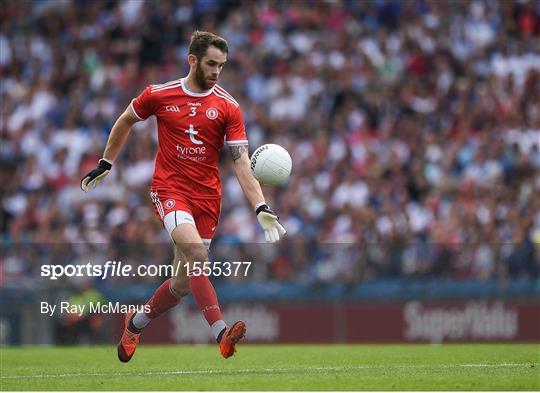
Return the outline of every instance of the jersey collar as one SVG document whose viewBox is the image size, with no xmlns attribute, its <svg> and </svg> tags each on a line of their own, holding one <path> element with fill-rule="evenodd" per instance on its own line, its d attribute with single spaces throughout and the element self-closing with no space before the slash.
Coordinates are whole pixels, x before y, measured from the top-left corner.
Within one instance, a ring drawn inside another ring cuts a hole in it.
<svg viewBox="0 0 540 393">
<path fill-rule="evenodd" d="M 190 91 L 185 85 L 185 78 L 182 78 L 181 81 L 181 87 L 184 92 L 189 95 L 195 97 L 205 97 L 209 95 L 213 92 L 214 88 L 214 87 L 202 93 L 198 93 Z"/>
</svg>

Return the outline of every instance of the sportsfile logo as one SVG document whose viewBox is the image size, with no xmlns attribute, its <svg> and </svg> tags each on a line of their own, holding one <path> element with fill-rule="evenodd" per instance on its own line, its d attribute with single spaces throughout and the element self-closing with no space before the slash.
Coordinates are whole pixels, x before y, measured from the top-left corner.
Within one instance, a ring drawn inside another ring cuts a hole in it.
<svg viewBox="0 0 540 393">
<path fill-rule="evenodd" d="M 188 275 L 190 276 L 241 277 L 247 277 L 251 265 L 251 261 L 224 261 L 186 262 L 178 261 L 177 266 L 169 265 L 138 265 L 135 269 L 132 265 L 119 261 L 111 261 L 109 260 L 102 265 L 98 264 L 89 263 L 77 265 L 72 264 L 64 265 L 52 265 L 48 264 L 42 265 L 40 275 L 51 280 L 57 280 L 64 277 L 95 277 L 103 279 L 115 277 L 164 277 Z"/>
</svg>

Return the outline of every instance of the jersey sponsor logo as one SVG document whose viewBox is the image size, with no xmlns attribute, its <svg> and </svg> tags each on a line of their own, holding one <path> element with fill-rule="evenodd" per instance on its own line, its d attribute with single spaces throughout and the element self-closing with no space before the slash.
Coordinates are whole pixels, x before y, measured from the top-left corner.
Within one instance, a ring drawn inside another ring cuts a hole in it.
<svg viewBox="0 0 540 393">
<path fill-rule="evenodd" d="M 199 131 L 195 130 L 192 124 L 191 123 L 188 130 L 185 130 L 185 133 L 187 133 L 191 136 L 190 137 L 191 142 L 197 145 L 199 145 L 203 144 L 203 141 L 196 139 L 196 135 L 197 135 Z"/>
<path fill-rule="evenodd" d="M 213 120 L 217 118 L 218 116 L 218 110 L 212 107 L 206 110 L 206 115 L 208 119 Z"/>
<path fill-rule="evenodd" d="M 165 205 L 164 203 L 166 209 L 172 209 L 175 205 L 175 200 L 171 199 L 169 199 L 165 201 Z"/>
<path fill-rule="evenodd" d="M 180 112 L 180 110 L 178 106 L 174 105 L 169 105 L 165 107 L 165 110 L 168 111 L 176 112 Z"/>
<path fill-rule="evenodd" d="M 189 147 L 178 145 L 176 145 L 176 149 L 178 153 L 178 158 L 182 160 L 201 161 L 206 161 L 206 155 L 207 151 L 205 146 Z"/>
<path fill-rule="evenodd" d="M 190 140 L 196 147 L 188 146 L 176 145 L 176 149 L 178 153 L 178 158 L 182 160 L 201 161 L 206 161 L 207 150 L 206 146 L 201 146 L 204 142 L 196 138 L 199 132 L 198 130 L 195 130 L 194 126 L 190 123 L 189 129 L 184 131 L 185 133 L 189 134 Z"/>
</svg>

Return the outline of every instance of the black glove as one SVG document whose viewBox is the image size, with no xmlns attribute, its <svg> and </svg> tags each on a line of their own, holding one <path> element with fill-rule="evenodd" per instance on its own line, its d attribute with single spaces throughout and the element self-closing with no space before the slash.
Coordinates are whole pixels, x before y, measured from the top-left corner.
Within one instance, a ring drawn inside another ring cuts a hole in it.
<svg viewBox="0 0 540 393">
<path fill-rule="evenodd" d="M 91 187 L 95 188 L 103 179 L 110 171 L 112 167 L 112 164 L 104 159 L 100 159 L 98 162 L 98 167 L 94 169 L 85 175 L 81 181 L 81 188 L 84 192 L 88 192 Z"/>
<path fill-rule="evenodd" d="M 256 213 L 258 221 L 264 231 L 265 235 L 265 240 L 272 243 L 276 242 L 287 233 L 283 226 L 279 223 L 277 214 L 270 209 L 267 204 L 262 204 L 256 209 Z"/>
</svg>

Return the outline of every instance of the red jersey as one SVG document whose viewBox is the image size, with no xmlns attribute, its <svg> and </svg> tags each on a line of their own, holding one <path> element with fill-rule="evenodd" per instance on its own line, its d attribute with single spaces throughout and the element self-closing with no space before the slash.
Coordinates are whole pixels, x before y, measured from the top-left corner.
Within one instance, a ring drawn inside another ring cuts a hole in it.
<svg viewBox="0 0 540 393">
<path fill-rule="evenodd" d="M 152 186 L 152 190 L 169 195 L 181 195 L 199 199 L 221 199 L 221 184 L 218 171 L 219 153 L 225 142 L 229 145 L 244 145 L 248 143 L 240 107 L 231 95 L 218 85 L 203 93 L 189 92 L 182 79 L 158 85 L 150 85 L 136 98 L 131 103 L 131 108 L 137 117 L 143 120 L 154 114 L 157 118 L 158 132 L 158 148 Z"/>
</svg>

